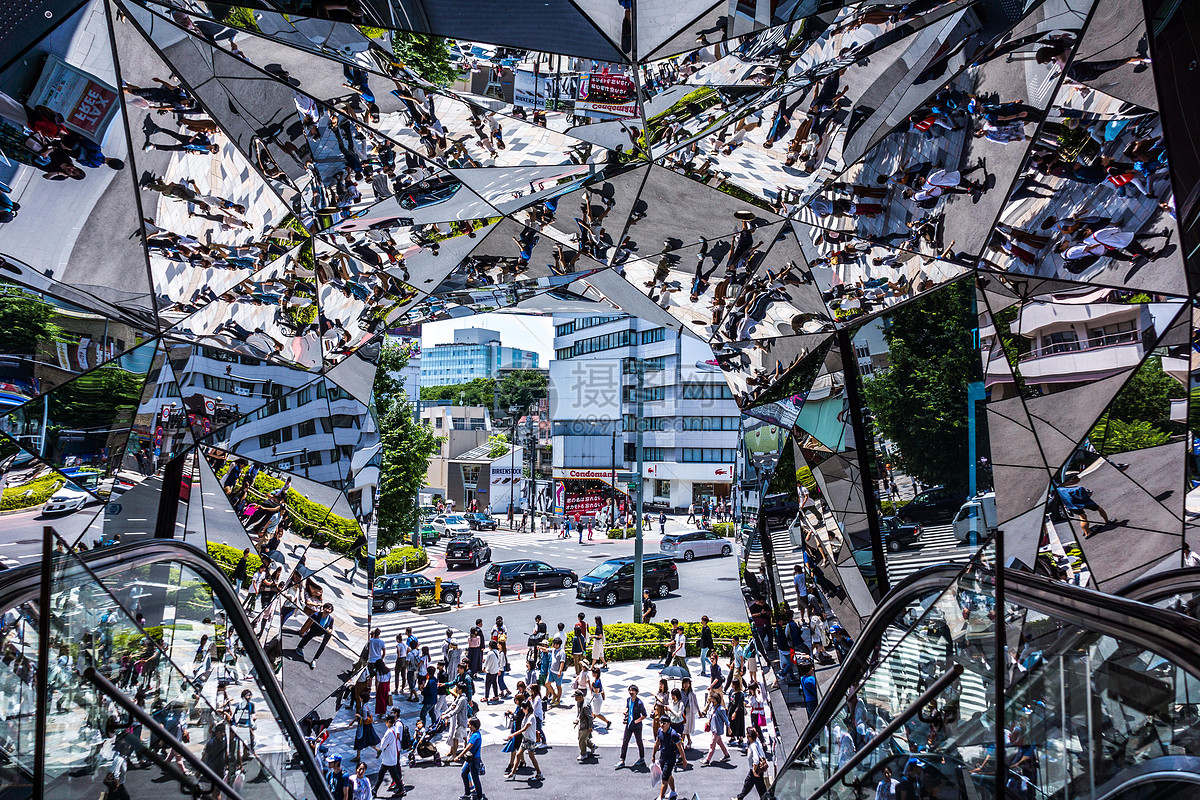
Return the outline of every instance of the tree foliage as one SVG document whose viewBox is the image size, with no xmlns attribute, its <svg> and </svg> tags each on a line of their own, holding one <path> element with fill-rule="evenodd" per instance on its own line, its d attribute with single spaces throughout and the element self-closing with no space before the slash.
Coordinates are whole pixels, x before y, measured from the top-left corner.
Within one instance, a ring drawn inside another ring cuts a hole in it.
<svg viewBox="0 0 1200 800">
<path fill-rule="evenodd" d="M 35 296 L 19 290 L 0 291 L 0 352 L 7 354 L 34 355 L 40 342 L 54 339 L 61 335 L 61 330 L 53 321 L 54 307 Z"/>
<path fill-rule="evenodd" d="M 395 31 L 393 35 L 393 52 L 398 60 L 422 78 L 438 86 L 445 86 L 457 79 L 460 71 L 451 63 L 451 50 L 449 41 L 444 38 L 411 32 Z"/>
<path fill-rule="evenodd" d="M 402 542 L 416 530 L 420 520 L 418 500 L 419 490 L 424 486 L 430 460 L 442 443 L 442 438 L 434 435 L 432 429 L 414 419 L 411 404 L 398 375 L 408 361 L 408 349 L 390 342 L 382 349 L 373 389 L 381 440 L 381 464 L 377 503 L 378 549 L 382 552 Z"/>
<path fill-rule="evenodd" d="M 1160 356 L 1149 356 L 1117 395 L 1089 434 L 1088 441 L 1101 453 L 1105 455 L 1156 446 L 1168 442 L 1172 430 L 1181 429 L 1180 424 L 1170 421 L 1170 399 L 1186 397 L 1186 390 L 1181 384 L 1162 370 Z"/>
<path fill-rule="evenodd" d="M 489 435 L 487 442 L 489 447 L 488 454 L 489 458 L 499 458 L 509 453 L 509 440 L 507 434 L 503 433 Z"/>
<path fill-rule="evenodd" d="M 501 414 L 506 414 L 508 409 L 514 405 L 524 410 L 536 400 L 547 396 L 548 378 L 544 373 L 534 370 L 519 370 L 508 372 L 499 382 L 489 378 L 478 378 L 466 383 L 440 386 L 421 387 L 421 399 L 425 402 L 449 401 L 456 404 L 500 409 Z"/>
<path fill-rule="evenodd" d="M 972 284 L 962 280 L 891 312 L 885 331 L 891 362 L 890 369 L 863 382 L 863 392 L 879 432 L 897 445 L 906 471 L 926 485 L 944 484 L 959 490 L 967 486 L 968 466 L 967 384 L 980 379 L 980 369 L 973 341 Z"/>
</svg>

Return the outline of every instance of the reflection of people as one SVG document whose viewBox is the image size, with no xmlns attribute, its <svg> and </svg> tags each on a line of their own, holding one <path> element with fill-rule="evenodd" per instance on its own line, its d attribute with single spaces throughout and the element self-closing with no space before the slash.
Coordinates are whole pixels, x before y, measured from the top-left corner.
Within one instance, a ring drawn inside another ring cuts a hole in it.
<svg viewBox="0 0 1200 800">
<path fill-rule="evenodd" d="M 1086 510 L 1093 510 L 1099 513 L 1104 523 L 1108 524 L 1110 520 L 1105 510 L 1098 505 L 1092 497 L 1091 491 L 1079 484 L 1078 476 L 1071 476 L 1066 481 L 1064 485 L 1056 488 L 1056 492 L 1065 512 L 1079 522 L 1085 539 L 1090 537 L 1091 532 Z"/>
<path fill-rule="evenodd" d="M 333 605 L 329 603 L 324 603 L 319 612 L 311 617 L 312 624 L 297 644 L 295 652 L 302 661 L 307 661 L 311 669 L 315 669 L 315 663 L 320 657 L 328 644 L 333 632 Z M 307 660 L 303 652 L 305 645 L 318 635 L 322 635 L 321 642 L 316 653 L 311 661 Z"/>
</svg>

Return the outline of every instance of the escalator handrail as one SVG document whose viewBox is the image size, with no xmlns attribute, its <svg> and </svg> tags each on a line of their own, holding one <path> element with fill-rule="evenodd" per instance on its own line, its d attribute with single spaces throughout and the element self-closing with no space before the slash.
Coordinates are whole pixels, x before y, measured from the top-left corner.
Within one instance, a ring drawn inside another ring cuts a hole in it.
<svg viewBox="0 0 1200 800">
<path fill-rule="evenodd" d="M 1104 633 L 1135 644 L 1166 658 L 1200 680 L 1200 621 L 1135 600 L 1068 584 L 1026 572 L 1009 569 L 1005 571 L 1007 602 L 1044 613 L 1088 631 Z M 925 580 L 908 580 L 896 586 L 881 602 L 851 654 L 861 656 L 853 664 L 849 658 L 819 703 L 792 752 L 778 771 L 783 772 L 798 755 L 805 752 L 841 706 L 849 691 L 862 677 L 863 653 L 873 652 L 891 623 L 893 614 L 906 606 L 937 580 L 946 581 L 942 588 L 948 588 L 947 573 L 953 573 L 952 580 L 963 572 L 961 565 L 937 565 L 913 574 L 910 579 L 922 576 Z M 1144 585 L 1133 590 L 1144 597 L 1148 590 Z M 1200 570 L 1188 571 L 1200 577 Z"/>
<path fill-rule="evenodd" d="M 832 683 L 823 690 L 816 709 L 805 725 L 793 754 L 803 752 L 815 737 L 817 732 L 826 725 L 863 673 L 870 665 L 872 657 L 887 631 L 894 625 L 896 615 L 907 609 L 914 600 L 936 591 L 943 591 L 963 573 L 963 564 L 937 564 L 914 572 L 893 586 L 876 607 L 852 648 L 843 661 Z M 813 726 L 813 720 L 821 720 L 820 725 Z"/>
<path fill-rule="evenodd" d="M 1113 594 L 1150 604 L 1169 596 L 1190 591 L 1200 592 L 1200 568 L 1181 568 L 1157 573 L 1135 580 Z"/>
<path fill-rule="evenodd" d="M 203 549 L 179 540 L 153 539 L 100 548 L 73 554 L 98 576 L 115 571 L 150 565 L 168 560 L 182 563 L 197 572 L 212 589 L 225 612 L 227 622 L 233 626 L 254 668 L 257 681 L 270 701 L 278 720 L 302 761 L 307 772 L 309 788 L 324 800 L 332 800 L 314 751 L 307 744 L 259 641 L 235 591 L 222 571 Z M 7 610 L 37 599 L 41 580 L 41 564 L 32 564 L 0 571 L 0 610 Z"/>
</svg>

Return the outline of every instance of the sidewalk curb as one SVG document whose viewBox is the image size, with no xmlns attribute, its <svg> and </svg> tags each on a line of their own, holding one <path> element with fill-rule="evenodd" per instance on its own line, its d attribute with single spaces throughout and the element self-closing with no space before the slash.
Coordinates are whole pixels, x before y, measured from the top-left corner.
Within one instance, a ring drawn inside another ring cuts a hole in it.
<svg viewBox="0 0 1200 800">
<path fill-rule="evenodd" d="M 420 609 L 413 607 L 412 612 L 418 615 L 428 615 L 453 610 L 452 606 L 444 604 L 440 604 L 429 608 Z"/>
</svg>

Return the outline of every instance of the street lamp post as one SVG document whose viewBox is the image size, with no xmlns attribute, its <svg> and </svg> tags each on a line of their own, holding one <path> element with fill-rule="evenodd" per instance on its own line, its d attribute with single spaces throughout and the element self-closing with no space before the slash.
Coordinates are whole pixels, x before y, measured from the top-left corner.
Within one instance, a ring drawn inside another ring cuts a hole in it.
<svg viewBox="0 0 1200 800">
<path fill-rule="evenodd" d="M 633 602 L 635 623 L 642 623 L 641 604 L 643 585 L 643 482 L 644 460 L 643 436 L 644 362 L 639 359 L 635 361 L 636 384 L 636 529 L 634 551 L 634 595 Z"/>
</svg>

